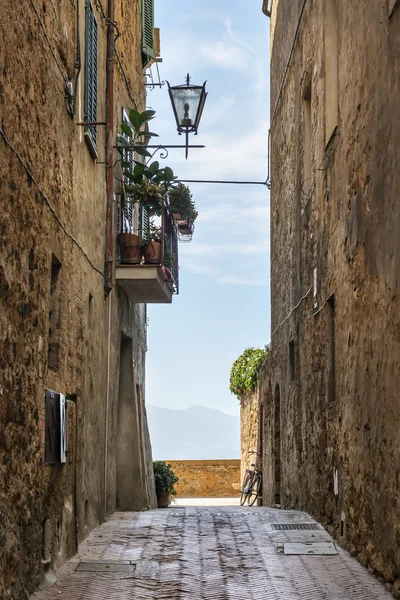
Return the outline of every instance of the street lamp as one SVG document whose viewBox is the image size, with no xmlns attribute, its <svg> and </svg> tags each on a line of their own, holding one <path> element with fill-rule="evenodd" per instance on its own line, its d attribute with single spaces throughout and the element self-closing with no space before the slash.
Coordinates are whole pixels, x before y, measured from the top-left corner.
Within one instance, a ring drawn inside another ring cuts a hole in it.
<svg viewBox="0 0 400 600">
<path fill-rule="evenodd" d="M 208 93 L 205 89 L 206 81 L 202 86 L 190 85 L 190 75 L 187 73 L 186 84 L 171 87 L 167 80 L 169 94 L 176 121 L 179 136 L 183 133 L 186 135 L 186 159 L 188 156 L 188 141 L 189 133 L 193 133 L 197 136 L 198 129 L 204 106 Z"/>
</svg>

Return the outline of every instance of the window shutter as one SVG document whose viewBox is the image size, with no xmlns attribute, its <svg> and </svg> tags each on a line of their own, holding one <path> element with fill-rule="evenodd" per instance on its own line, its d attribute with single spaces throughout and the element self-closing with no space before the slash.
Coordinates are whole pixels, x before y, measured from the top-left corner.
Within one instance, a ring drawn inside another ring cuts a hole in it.
<svg viewBox="0 0 400 600">
<path fill-rule="evenodd" d="M 142 64 L 144 68 L 147 65 L 150 59 L 155 57 L 154 38 L 154 0 L 142 0 Z"/>
<path fill-rule="evenodd" d="M 48 464 L 56 463 L 60 462 L 60 395 L 57 393 L 46 389 L 45 394 L 45 463 Z"/>
<path fill-rule="evenodd" d="M 134 227 L 135 211 L 133 199 L 129 195 L 121 195 L 122 221 L 121 223 L 122 227 L 121 231 L 133 233 L 134 231 Z M 134 151 L 124 148 L 122 150 L 122 160 L 131 165 L 125 168 L 126 171 L 133 173 L 134 165 Z M 127 113 L 124 108 L 122 110 L 122 122 L 130 126 L 131 126 Z M 122 137 L 129 143 L 129 137 L 122 132 Z M 124 180 L 126 184 L 130 183 L 129 179 L 124 177 Z"/>
<path fill-rule="evenodd" d="M 88 122 L 97 122 L 97 74 L 98 30 L 97 21 L 94 13 L 93 6 L 90 0 L 86 0 L 85 27 L 85 83 L 84 106 L 84 120 Z M 93 156 L 97 158 L 97 130 L 96 126 L 86 126 L 85 132 L 89 147 Z"/>
<path fill-rule="evenodd" d="M 149 216 L 147 208 L 143 206 L 141 206 L 140 211 L 140 223 L 141 237 L 145 237 L 146 232 L 149 228 Z"/>
<path fill-rule="evenodd" d="M 45 463 L 48 464 L 66 463 L 66 443 L 67 439 L 66 430 L 66 410 L 65 395 L 46 389 L 45 392 Z"/>
</svg>

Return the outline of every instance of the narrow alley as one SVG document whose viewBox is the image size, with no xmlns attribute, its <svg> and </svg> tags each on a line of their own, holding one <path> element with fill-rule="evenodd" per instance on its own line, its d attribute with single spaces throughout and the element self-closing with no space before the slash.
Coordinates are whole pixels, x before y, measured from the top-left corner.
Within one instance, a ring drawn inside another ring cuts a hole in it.
<svg viewBox="0 0 400 600">
<path fill-rule="evenodd" d="M 262 599 L 267 600 L 381 600 L 391 597 L 384 587 L 344 550 L 337 546 L 323 528 L 305 513 L 264 508 L 242 508 L 238 506 L 173 506 L 168 509 L 145 512 L 117 512 L 105 523 L 94 530 L 80 548 L 80 552 L 60 570 L 56 585 L 33 595 L 31 600 L 111 600 L 115 599 L 216 600 Z M 318 551 L 335 553 L 330 555 L 287 555 L 282 551 L 297 551 L 295 543 L 318 544 Z"/>
</svg>

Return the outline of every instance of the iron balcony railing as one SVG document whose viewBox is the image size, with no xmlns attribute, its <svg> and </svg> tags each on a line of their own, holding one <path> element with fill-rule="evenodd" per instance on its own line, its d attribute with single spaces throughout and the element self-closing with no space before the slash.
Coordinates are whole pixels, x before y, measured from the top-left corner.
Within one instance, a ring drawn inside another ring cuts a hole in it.
<svg viewBox="0 0 400 600">
<path fill-rule="evenodd" d="M 148 266 L 145 259 L 146 239 L 149 239 L 149 232 L 157 231 L 157 241 L 160 245 L 159 259 L 150 263 L 162 268 L 167 282 L 171 284 L 174 293 L 179 294 L 178 233 L 178 228 L 167 208 L 163 208 L 160 216 L 149 215 L 147 209 L 126 195 L 121 193 L 118 205 L 118 234 L 130 234 L 138 237 L 139 241 L 134 243 L 140 244 L 140 249 L 134 261 L 123 256 L 121 245 L 122 236 L 119 235 L 119 259 L 121 264 L 128 264 L 140 268 Z"/>
</svg>

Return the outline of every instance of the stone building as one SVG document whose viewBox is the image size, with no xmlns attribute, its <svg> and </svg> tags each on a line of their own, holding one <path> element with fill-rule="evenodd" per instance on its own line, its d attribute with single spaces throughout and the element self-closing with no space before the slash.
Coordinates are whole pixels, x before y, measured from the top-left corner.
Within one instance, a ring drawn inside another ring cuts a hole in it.
<svg viewBox="0 0 400 600">
<path fill-rule="evenodd" d="M 0 598 L 21 600 L 29 595 L 44 577 L 61 566 L 93 528 L 116 509 L 145 509 L 156 505 L 150 443 L 144 399 L 144 378 L 146 343 L 146 302 L 171 300 L 172 288 L 160 276 L 161 264 L 145 270 L 142 265 L 122 265 L 116 238 L 121 229 L 120 184 L 115 174 L 115 146 L 124 112 L 133 107 L 146 109 L 145 70 L 156 54 L 153 41 L 153 0 L 30 0 L 16 3 L 0 0 L 2 18 L 0 52 L 0 176 L 1 192 L 0 239 Z M 84 121 L 98 125 L 83 126 Z"/>
<path fill-rule="evenodd" d="M 400 6 L 397 0 L 383 0 L 378 2 L 322 0 L 265 0 L 263 10 L 271 19 L 271 263 L 272 331 L 269 376 L 264 415 L 264 503 L 304 509 L 325 523 L 351 552 L 389 583 L 400 577 L 400 523 L 399 438 L 400 404 L 397 396 L 400 383 L 400 265 L 399 261 L 400 185 Z"/>
</svg>

